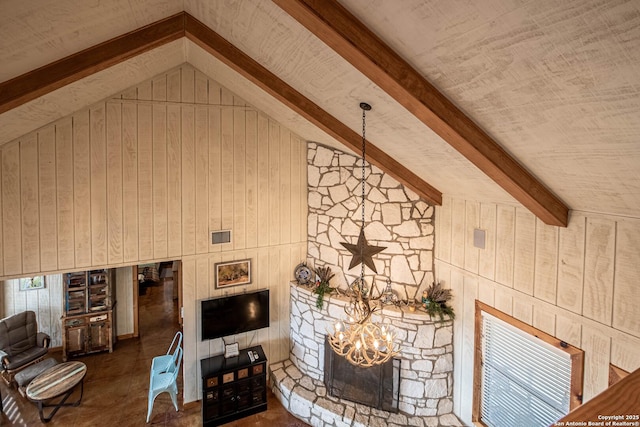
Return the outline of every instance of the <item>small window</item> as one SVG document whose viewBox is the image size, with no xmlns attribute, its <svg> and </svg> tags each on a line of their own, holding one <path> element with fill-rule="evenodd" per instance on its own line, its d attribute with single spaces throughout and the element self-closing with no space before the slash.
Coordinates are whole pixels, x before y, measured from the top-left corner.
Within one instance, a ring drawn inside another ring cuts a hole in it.
<svg viewBox="0 0 640 427">
<path fill-rule="evenodd" d="M 474 378 L 474 397 L 473 420 L 489 427 L 524 425 L 533 427 L 550 425 L 581 404 L 584 353 L 585 352 L 476 300 L 476 356 Z"/>
</svg>

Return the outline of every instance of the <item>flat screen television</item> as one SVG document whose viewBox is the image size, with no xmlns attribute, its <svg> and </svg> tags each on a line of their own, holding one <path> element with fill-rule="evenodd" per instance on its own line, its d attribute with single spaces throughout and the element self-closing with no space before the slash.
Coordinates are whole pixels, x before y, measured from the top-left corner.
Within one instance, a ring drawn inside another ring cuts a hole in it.
<svg viewBox="0 0 640 427">
<path fill-rule="evenodd" d="M 268 327 L 270 318 L 269 313 L 269 289 L 259 291 L 215 298 L 201 301 L 201 321 L 202 341 L 241 333 Z"/>
</svg>

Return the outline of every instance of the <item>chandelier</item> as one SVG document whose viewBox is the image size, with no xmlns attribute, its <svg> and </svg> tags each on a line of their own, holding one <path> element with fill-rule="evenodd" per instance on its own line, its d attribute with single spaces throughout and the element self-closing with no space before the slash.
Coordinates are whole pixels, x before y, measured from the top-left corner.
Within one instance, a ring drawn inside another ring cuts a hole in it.
<svg viewBox="0 0 640 427">
<path fill-rule="evenodd" d="M 364 279 L 365 265 L 377 273 L 372 257 L 386 248 L 369 245 L 364 235 L 365 221 L 365 145 L 366 111 L 372 110 L 368 103 L 360 103 L 360 107 L 363 111 L 362 118 L 362 177 L 361 182 L 362 192 L 361 197 L 362 219 L 361 228 L 357 244 L 341 243 L 353 256 L 349 269 L 361 263 L 360 277 L 354 281 L 349 290 L 350 300 L 345 309 L 348 318 L 343 321 L 337 321 L 334 326 L 334 330 L 329 332 L 328 341 L 333 351 L 340 356 L 345 357 L 351 364 L 362 367 L 369 367 L 385 363 L 399 353 L 394 345 L 394 336 L 389 326 L 382 322 L 379 324 L 372 321 L 371 315 L 380 308 L 379 302 L 381 294 L 376 297 L 367 289 Z"/>
</svg>

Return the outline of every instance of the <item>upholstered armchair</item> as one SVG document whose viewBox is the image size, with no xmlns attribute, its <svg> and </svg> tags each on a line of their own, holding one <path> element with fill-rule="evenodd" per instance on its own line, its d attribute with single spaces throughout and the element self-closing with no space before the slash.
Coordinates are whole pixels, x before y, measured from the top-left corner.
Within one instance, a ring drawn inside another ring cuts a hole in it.
<svg viewBox="0 0 640 427">
<path fill-rule="evenodd" d="M 6 383 L 10 384 L 16 373 L 30 365 L 43 359 L 47 353 L 50 342 L 50 337 L 46 333 L 38 332 L 37 327 L 36 314 L 32 311 L 25 311 L 0 320 L 0 352 L 1 374 Z"/>
</svg>

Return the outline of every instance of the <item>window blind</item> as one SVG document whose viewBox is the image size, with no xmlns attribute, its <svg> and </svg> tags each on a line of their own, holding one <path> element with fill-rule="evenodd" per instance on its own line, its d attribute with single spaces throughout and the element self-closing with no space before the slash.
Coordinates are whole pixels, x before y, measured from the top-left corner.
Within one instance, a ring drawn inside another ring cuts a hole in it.
<svg viewBox="0 0 640 427">
<path fill-rule="evenodd" d="M 571 360 L 568 354 L 537 338 L 487 313 L 482 312 L 482 352 L 483 356 L 481 402 L 481 420 L 490 427 L 537 426 L 548 426 L 569 412 L 571 383 Z"/>
</svg>

